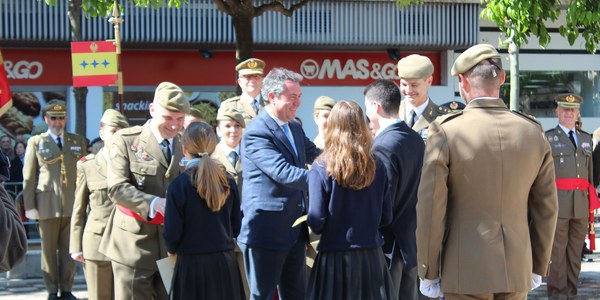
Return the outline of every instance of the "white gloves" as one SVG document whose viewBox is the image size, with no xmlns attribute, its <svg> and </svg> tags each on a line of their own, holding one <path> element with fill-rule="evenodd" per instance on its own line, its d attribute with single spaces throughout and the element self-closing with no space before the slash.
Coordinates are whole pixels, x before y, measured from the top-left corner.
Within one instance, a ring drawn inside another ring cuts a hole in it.
<svg viewBox="0 0 600 300">
<path fill-rule="evenodd" d="M 28 219 L 33 220 L 38 220 L 39 218 L 39 211 L 38 213 L 37 209 L 30 209 L 32 210 L 27 210 L 25 211 L 25 215 Z"/>
<path fill-rule="evenodd" d="M 542 276 L 538 275 L 539 274 L 532 273 L 532 286 L 531 290 L 533 290 L 539 287 L 542 283 Z"/>
<path fill-rule="evenodd" d="M 420 288 L 419 286 L 420 291 L 423 295 L 428 297 L 431 298 L 438 298 L 443 297 L 443 294 L 441 290 L 440 279 L 439 277 L 433 280 L 425 279 L 420 279 Z"/>
<path fill-rule="evenodd" d="M 71 253 L 70 255 L 73 260 L 80 262 L 85 263 L 85 258 L 84 260 L 83 253 L 81 252 L 77 252 L 75 253 Z"/>
</svg>

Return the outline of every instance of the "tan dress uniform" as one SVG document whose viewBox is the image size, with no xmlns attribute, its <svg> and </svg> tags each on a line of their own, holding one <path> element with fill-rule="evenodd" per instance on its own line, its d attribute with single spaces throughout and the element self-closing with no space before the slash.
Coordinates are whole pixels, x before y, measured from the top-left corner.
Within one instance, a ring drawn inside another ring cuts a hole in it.
<svg viewBox="0 0 600 300">
<path fill-rule="evenodd" d="M 87 143 L 83 137 L 72 133 L 64 132 L 62 138 L 62 151 L 50 134 L 46 132 L 32 137 L 28 141 L 24 161 L 24 183 L 23 195 L 25 210 L 36 209 L 39 213 L 39 226 L 42 249 L 42 267 L 44 282 L 49 293 L 57 293 L 59 289 L 64 292 L 71 291 L 75 270 L 75 265 L 69 254 L 70 221 L 75 195 L 76 173 L 76 164 L 79 159 L 86 155 Z M 57 249 L 59 252 L 57 262 Z"/>
<path fill-rule="evenodd" d="M 98 251 L 100 242 L 110 215 L 114 207 L 114 203 L 109 199 L 107 191 L 107 159 L 108 149 L 102 148 L 97 155 L 90 154 L 80 160 L 77 164 L 77 183 L 75 193 L 75 200 L 71 222 L 70 253 L 83 253 L 85 260 L 84 271 L 87 284 L 89 299 L 114 299 L 114 290 L 112 269 L 110 259 Z"/>
<path fill-rule="evenodd" d="M 222 102 L 219 108 L 219 111 L 224 110 L 235 110 L 241 113 L 245 122 L 246 127 L 269 102 L 260 95 L 257 96 L 258 104 L 258 111 L 255 110 L 251 103 L 256 99 L 243 92 L 240 96 L 230 98 Z M 263 75 L 266 64 L 264 61 L 254 58 L 250 58 L 236 65 L 235 69 L 239 75 Z"/>
<path fill-rule="evenodd" d="M 552 252 L 552 262 L 547 283 L 548 295 L 549 299 L 571 299 L 576 297 L 578 281 L 581 265 L 581 254 L 584 240 L 587 233 L 589 208 L 588 189 L 578 189 L 576 190 L 558 190 L 558 200 L 559 206 L 558 219 Z M 546 137 L 552 149 L 556 174 L 556 179 L 567 178 L 583 178 L 593 183 L 592 146 L 591 135 L 577 129 L 578 143 L 576 149 L 563 129 L 558 126 L 556 128 L 546 131 Z"/>
<path fill-rule="evenodd" d="M 211 157 L 216 160 L 220 162 L 225 168 L 227 172 L 234 178 L 238 187 L 239 192 L 241 193 L 242 187 L 242 172 L 241 157 L 238 151 L 238 158 L 234 166 L 228 158 L 229 153 L 232 151 L 222 140 L 217 145 L 215 150 L 212 154 Z"/>
<path fill-rule="evenodd" d="M 426 108 L 411 128 L 421 135 L 424 140 L 427 140 L 428 130 L 431 123 L 438 117 L 446 114 L 452 111 L 437 105 L 429 98 L 429 102 Z M 406 122 L 406 120 L 404 120 L 408 114 L 406 110 L 406 103 L 404 99 L 400 104 L 399 113 L 400 119 Z"/>
<path fill-rule="evenodd" d="M 432 279 L 441 276 L 441 290 L 446 294 L 518 293 L 524 297 L 531 288 L 533 272 L 545 276 L 549 267 L 551 244 L 556 223 L 557 205 L 552 154 L 549 146 L 545 139 L 540 125 L 527 117 L 509 111 L 500 98 L 479 98 L 471 101 L 464 110 L 438 118 L 429 128 L 423 169 L 418 193 L 417 214 L 417 247 L 418 273 L 420 278 Z"/>
<path fill-rule="evenodd" d="M 112 201 L 145 218 L 149 214 L 151 202 L 157 197 L 165 197 L 168 184 L 183 171 L 185 167 L 180 163 L 183 156 L 180 134 L 173 138 L 171 161 L 169 165 L 153 133 L 152 133 L 149 120 L 146 124 L 119 130 L 111 139 L 110 158 L 108 170 L 108 191 Z M 162 235 L 163 226 L 140 221 L 124 213 L 116 207 L 110 217 L 100 245 L 100 251 L 112 260 L 115 280 L 115 299 L 166 299 L 167 295 L 156 265 L 156 261 L 167 256 Z"/>
</svg>

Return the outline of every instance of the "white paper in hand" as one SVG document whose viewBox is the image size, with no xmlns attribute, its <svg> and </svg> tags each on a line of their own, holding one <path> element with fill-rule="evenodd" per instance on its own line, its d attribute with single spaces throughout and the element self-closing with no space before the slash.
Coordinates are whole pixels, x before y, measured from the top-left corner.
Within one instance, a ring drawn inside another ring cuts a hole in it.
<svg viewBox="0 0 600 300">
<path fill-rule="evenodd" d="M 167 293 L 171 292 L 171 286 L 174 269 L 176 261 L 176 256 L 168 256 L 164 258 L 156 261 L 157 266 Z"/>
</svg>

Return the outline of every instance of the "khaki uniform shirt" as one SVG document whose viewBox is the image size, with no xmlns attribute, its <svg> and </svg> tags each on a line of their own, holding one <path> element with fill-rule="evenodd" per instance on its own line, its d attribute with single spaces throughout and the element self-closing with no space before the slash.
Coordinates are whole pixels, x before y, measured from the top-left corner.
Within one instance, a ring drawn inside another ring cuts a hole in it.
<svg viewBox="0 0 600 300">
<path fill-rule="evenodd" d="M 429 126 L 437 117 L 447 114 L 451 111 L 437 105 L 429 98 L 429 102 L 423 113 L 419 117 L 417 121 L 411 128 L 421 135 L 421 136 L 426 142 L 427 138 L 427 134 Z M 404 99 L 400 104 L 399 113 L 399 118 L 406 122 L 405 118 L 407 114 L 406 107 L 406 102 Z"/>
<path fill-rule="evenodd" d="M 257 115 L 252 106 L 251 103 L 254 99 L 246 94 L 242 94 L 242 95 L 230 98 L 222 102 L 219 109 L 234 109 L 241 113 L 244 119 L 246 127 L 250 124 L 250 123 Z M 262 109 L 262 108 L 268 104 L 260 95 L 259 97 L 259 113 Z"/>
<path fill-rule="evenodd" d="M 568 136 L 558 125 L 557 127 L 546 131 L 546 137 L 551 146 L 556 174 L 556 178 L 583 178 L 593 183 L 592 146 L 591 134 L 577 130 L 578 142 L 578 146 L 576 150 Z M 558 218 L 588 218 L 589 209 L 588 189 L 583 190 L 558 190 L 559 213 Z"/>
<path fill-rule="evenodd" d="M 65 132 L 62 138 L 63 148 L 61 150 L 49 133 L 47 132 L 29 138 L 24 159 L 23 180 L 24 187 L 23 192 L 25 210 L 38 209 L 40 220 L 61 217 L 71 217 L 75 193 L 76 175 L 76 164 L 79 159 L 87 154 L 87 141 L 82 137 L 72 133 Z"/>
<path fill-rule="evenodd" d="M 241 195 L 242 187 L 242 171 L 241 156 L 238 152 L 238 159 L 235 165 L 236 166 L 232 165 L 228 157 L 231 150 L 222 140 L 217 145 L 216 150 L 212 153 L 211 157 L 220 163 L 224 166 L 226 171 L 233 177 L 237 185 L 240 196 Z"/>
<path fill-rule="evenodd" d="M 109 199 L 107 191 L 107 162 L 103 154 L 106 149 L 102 148 L 97 155 L 90 154 L 80 160 L 77 164 L 77 181 L 71 226 L 69 252 L 74 253 L 83 252 L 85 260 L 108 261 L 110 260 L 98 251 L 100 242 L 110 215 L 114 207 L 114 203 Z"/>
<path fill-rule="evenodd" d="M 509 111 L 500 98 L 479 98 L 471 101 L 462 112 L 456 112 L 439 118 L 429 126 L 429 137 L 426 147 L 417 203 L 417 247 L 418 273 L 421 278 L 434 279 L 441 275 L 441 288 L 444 293 L 468 294 L 526 292 L 530 290 L 532 273 L 546 275 L 549 267 L 558 207 L 552 153 L 540 125 L 528 117 Z"/>
<path fill-rule="evenodd" d="M 180 134 L 173 139 L 171 164 L 168 164 L 157 140 L 152 133 L 149 120 L 146 124 L 123 129 L 118 131 L 111 139 L 110 154 L 107 176 L 109 198 L 116 204 L 129 209 L 143 218 L 148 219 L 151 202 L 158 197 L 166 197 L 167 188 L 171 181 L 185 170 L 181 161 L 183 157 Z M 166 257 L 166 250 L 162 236 L 163 225 L 157 225 L 140 221 L 123 213 L 119 209 L 115 208 L 108 223 L 100 245 L 100 251 L 112 260 L 129 267 L 157 271 L 156 260 Z"/>
</svg>

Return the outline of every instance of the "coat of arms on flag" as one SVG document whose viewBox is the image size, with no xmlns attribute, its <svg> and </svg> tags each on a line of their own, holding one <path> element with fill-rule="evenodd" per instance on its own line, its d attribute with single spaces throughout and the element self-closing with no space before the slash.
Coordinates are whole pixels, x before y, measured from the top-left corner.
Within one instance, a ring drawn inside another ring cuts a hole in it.
<svg viewBox="0 0 600 300">
<path fill-rule="evenodd" d="M 116 84 L 118 79 L 118 72 L 116 48 L 113 42 L 99 41 L 94 41 L 90 42 L 71 42 L 72 56 L 73 86 L 77 87 L 92 86 L 104 86 Z"/>
</svg>

